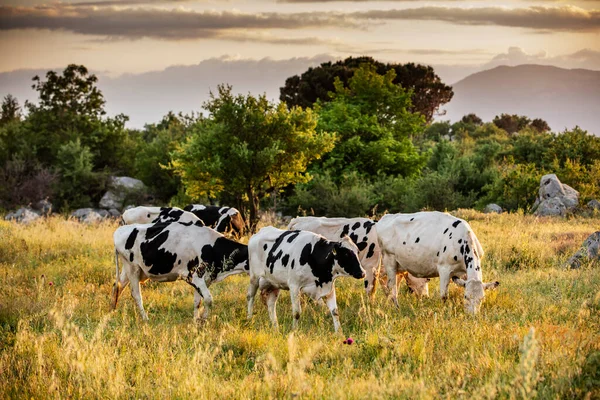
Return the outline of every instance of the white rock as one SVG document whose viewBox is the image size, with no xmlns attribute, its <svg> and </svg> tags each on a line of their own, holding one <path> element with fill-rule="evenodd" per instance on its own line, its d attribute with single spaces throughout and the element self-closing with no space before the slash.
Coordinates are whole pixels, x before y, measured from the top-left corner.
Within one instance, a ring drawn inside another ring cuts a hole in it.
<svg viewBox="0 0 600 400">
<path fill-rule="evenodd" d="M 494 203 L 493 203 L 486 205 L 486 207 L 484 209 L 484 213 L 488 214 L 489 213 L 498 213 L 498 214 L 502 213 L 503 209 L 498 205 Z"/>
<path fill-rule="evenodd" d="M 600 257 L 599 258 L 600 238 L 600 231 L 597 231 L 588 237 L 583 243 L 581 247 L 568 261 L 568 266 L 572 269 L 576 269 L 580 267 L 583 262 L 588 261 L 598 261 Z"/>
<path fill-rule="evenodd" d="M 111 191 L 107 191 L 101 199 L 99 203 L 99 207 L 107 209 L 121 209 L 123 204 L 124 198 L 126 196 L 118 195 Z"/>
<path fill-rule="evenodd" d="M 538 207 L 533 214 L 540 216 L 565 216 L 567 213 L 567 208 L 560 198 L 556 197 L 557 198 L 550 198 L 545 200 L 540 203 Z"/>
<path fill-rule="evenodd" d="M 13 221 L 21 223 L 26 224 L 33 222 L 41 217 L 38 213 L 31 209 L 27 208 L 20 208 L 14 212 L 10 213 L 5 216 L 5 220 Z"/>
<path fill-rule="evenodd" d="M 108 211 L 89 208 L 82 208 L 84 209 L 79 209 L 75 211 L 70 216 L 77 219 L 81 222 L 90 224 L 99 222 L 109 216 Z"/>
<path fill-rule="evenodd" d="M 579 204 L 579 192 L 568 185 L 562 184 L 555 174 L 548 174 L 541 177 L 540 187 L 538 193 L 538 197 L 534 205 L 534 214 L 540 216 L 564 216 L 573 211 Z"/>
<path fill-rule="evenodd" d="M 111 177 L 109 182 L 109 186 L 117 191 L 134 192 L 142 192 L 148 190 L 142 181 L 134 178 L 124 176 L 122 177 Z"/>
<path fill-rule="evenodd" d="M 598 200 L 594 199 L 592 200 L 591 200 L 587 203 L 587 207 L 596 210 L 600 210 L 600 203 Z"/>
</svg>

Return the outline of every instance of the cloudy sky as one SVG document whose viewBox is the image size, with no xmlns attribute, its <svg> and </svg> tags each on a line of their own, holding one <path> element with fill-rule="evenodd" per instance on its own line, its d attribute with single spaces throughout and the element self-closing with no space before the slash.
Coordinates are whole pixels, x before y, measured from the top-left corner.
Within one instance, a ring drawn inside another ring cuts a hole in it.
<svg viewBox="0 0 600 400">
<path fill-rule="evenodd" d="M 600 1 L 590 0 L 423 1 L 409 0 L 380 1 L 304 0 L 74 0 L 70 1 L 0 0 L 0 72 L 22 69 L 59 68 L 75 62 L 112 76 L 161 70 L 172 65 L 193 65 L 209 59 L 261 59 L 266 57 L 276 60 L 328 56 L 369 55 L 384 61 L 405 62 L 414 61 L 439 66 L 440 73 L 450 82 L 458 76 L 455 70 L 502 64 L 541 63 L 573 68 L 577 67 L 600 69 Z"/>
</svg>

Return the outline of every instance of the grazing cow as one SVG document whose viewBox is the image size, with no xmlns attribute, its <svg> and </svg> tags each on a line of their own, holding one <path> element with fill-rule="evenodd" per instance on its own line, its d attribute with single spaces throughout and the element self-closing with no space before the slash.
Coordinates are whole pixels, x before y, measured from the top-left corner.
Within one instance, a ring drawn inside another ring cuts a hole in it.
<svg viewBox="0 0 600 400">
<path fill-rule="evenodd" d="M 122 218 L 125 225 L 136 224 L 144 224 L 162 222 L 172 222 L 193 223 L 200 226 L 205 226 L 202 220 L 192 213 L 188 212 L 176 207 L 153 207 L 139 206 L 127 210 L 123 213 Z"/>
<path fill-rule="evenodd" d="M 184 210 L 193 213 L 204 222 L 206 226 L 210 227 L 221 233 L 226 233 L 231 232 L 234 236 L 239 237 L 243 234 L 245 226 L 241 213 L 236 208 L 230 207 L 208 206 L 197 204 L 191 204 L 183 208 Z"/>
<path fill-rule="evenodd" d="M 321 235 L 329 240 L 336 241 L 347 235 L 356 245 L 359 251 L 360 262 L 366 272 L 365 287 L 367 296 L 373 296 L 375 292 L 377 279 L 379 274 L 381 253 L 378 241 L 377 232 L 374 226 L 375 222 L 366 218 L 337 218 L 315 217 L 296 217 L 289 222 L 288 230 L 307 230 Z M 428 279 L 421 279 L 406 275 L 406 281 L 410 289 L 418 295 L 428 295 Z"/>
<path fill-rule="evenodd" d="M 376 225 L 383 258 L 383 264 L 388 276 L 388 286 L 392 292 L 393 300 L 397 306 L 396 271 L 407 271 L 419 278 L 430 278 L 440 276 L 440 294 L 443 299 L 447 298 L 450 279 L 460 286 L 465 287 L 465 310 L 474 314 L 478 312 L 484 296 L 484 290 L 496 288 L 500 282 L 482 283 L 481 259 L 484 253 L 480 243 L 468 223 L 463 220 L 442 212 L 421 212 L 412 214 L 386 214 Z M 467 281 L 458 278 L 466 274 Z"/>
<path fill-rule="evenodd" d="M 271 227 L 265 227 L 250 238 L 248 246 L 250 261 L 250 283 L 247 296 L 248 304 L 248 319 L 252 318 L 252 312 L 255 294 L 259 288 L 267 294 L 267 302 L 270 318 L 274 327 L 278 326 L 275 308 L 280 289 L 290 290 L 293 315 L 293 327 L 296 329 L 301 310 L 299 295 L 303 291 L 316 301 L 324 297 L 333 318 L 335 332 L 340 328 L 334 285 L 335 279 L 341 276 L 351 276 L 357 279 L 364 279 L 365 273 L 358 258 L 358 249 L 351 239 L 345 236 L 339 242 L 329 241 L 322 236 L 306 231 L 286 231 Z"/>
<path fill-rule="evenodd" d="M 228 239 L 218 232 L 206 227 L 178 222 L 168 222 L 164 223 L 127 225 L 119 227 L 114 234 L 115 256 L 117 280 L 113 289 L 114 307 L 116 308 L 119 294 L 131 282 L 131 293 L 139 308 L 143 319 L 148 320 L 143 305 L 140 284 L 148 279 L 159 282 L 168 282 L 183 279 L 194 288 L 194 317 L 198 319 L 198 311 L 202 297 L 204 301 L 204 313 L 202 317 L 207 319 L 212 302 L 212 297 L 208 289 L 211 284 L 218 282 L 231 275 L 245 272 L 249 270 L 247 246 Z M 124 266 L 119 276 L 119 258 Z"/>
</svg>

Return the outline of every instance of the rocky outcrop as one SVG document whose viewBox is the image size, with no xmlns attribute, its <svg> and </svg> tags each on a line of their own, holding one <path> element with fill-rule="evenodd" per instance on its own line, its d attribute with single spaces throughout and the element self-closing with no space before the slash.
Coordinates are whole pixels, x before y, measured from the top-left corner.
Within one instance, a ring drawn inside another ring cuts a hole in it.
<svg viewBox="0 0 600 400">
<path fill-rule="evenodd" d="M 597 231 L 588 237 L 583 243 L 580 249 L 568 260 L 567 264 L 571 269 L 575 269 L 580 268 L 583 263 L 588 262 L 597 262 L 599 259 L 600 237 L 600 231 Z"/>
<path fill-rule="evenodd" d="M 491 213 L 495 213 L 499 214 L 503 212 L 503 209 L 498 205 L 494 203 L 492 203 L 487 205 L 486 206 L 483 212 L 487 214 Z"/>
<path fill-rule="evenodd" d="M 109 190 L 104 194 L 99 203 L 99 207 L 105 209 L 113 209 L 122 210 L 125 200 L 140 200 L 147 192 L 147 188 L 141 180 L 129 177 L 111 177 L 109 181 Z"/>
<path fill-rule="evenodd" d="M 5 220 L 17 222 L 27 224 L 38 220 L 41 216 L 40 214 L 29 208 L 22 208 L 10 213 L 5 216 Z"/>
<path fill-rule="evenodd" d="M 99 203 L 99 207 L 106 209 L 120 209 L 122 206 L 124 199 L 125 198 L 111 191 L 107 191 L 101 199 Z"/>
<path fill-rule="evenodd" d="M 537 199 L 534 205 L 534 214 L 540 216 L 564 216 L 573 211 L 579 204 L 579 192 L 568 185 L 562 184 L 555 174 L 549 174 L 543 176 L 541 180 Z"/>
<path fill-rule="evenodd" d="M 90 224 L 99 222 L 111 216 L 110 215 L 109 212 L 105 210 L 88 208 L 84 208 L 82 209 L 78 209 L 74 211 L 71 215 L 71 217 L 76 219 L 81 222 Z"/>
</svg>

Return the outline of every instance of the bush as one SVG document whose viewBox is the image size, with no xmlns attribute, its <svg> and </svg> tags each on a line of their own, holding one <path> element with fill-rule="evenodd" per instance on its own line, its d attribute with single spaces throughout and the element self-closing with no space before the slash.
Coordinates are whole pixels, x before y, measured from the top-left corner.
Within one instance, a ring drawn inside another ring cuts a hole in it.
<svg viewBox="0 0 600 400">
<path fill-rule="evenodd" d="M 56 190 L 56 199 L 61 209 L 88 207 L 92 205 L 92 200 L 98 200 L 106 185 L 106 176 L 101 173 L 93 173 L 92 153 L 87 146 L 83 146 L 80 141 L 77 139 L 60 146 L 57 156 L 57 167 L 60 177 Z"/>
<path fill-rule="evenodd" d="M 510 211 L 515 211 L 519 209 L 528 210 L 533 206 L 538 193 L 539 183 L 544 172 L 537 169 L 534 164 L 517 164 L 515 165 L 503 166 L 500 170 L 500 177 L 483 189 L 488 193 L 480 200 L 480 206 L 490 203 L 497 203 L 503 208 Z"/>
<path fill-rule="evenodd" d="M 20 158 L 15 156 L 0 167 L 0 202 L 0 206 L 4 208 L 13 208 L 30 204 L 52 196 L 53 192 L 53 186 L 57 180 L 57 174 L 46 168 L 36 163 L 25 161 Z"/>
<path fill-rule="evenodd" d="M 352 217 L 363 216 L 369 212 L 376 202 L 376 197 L 372 185 L 365 179 L 354 173 L 346 175 L 340 184 L 336 184 L 329 174 L 323 173 L 314 176 L 309 183 L 296 186 L 294 193 L 284 203 L 284 209 L 291 214 L 304 214 L 334 217 Z"/>
</svg>

